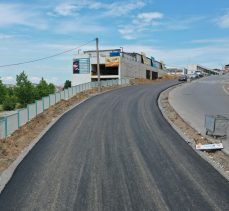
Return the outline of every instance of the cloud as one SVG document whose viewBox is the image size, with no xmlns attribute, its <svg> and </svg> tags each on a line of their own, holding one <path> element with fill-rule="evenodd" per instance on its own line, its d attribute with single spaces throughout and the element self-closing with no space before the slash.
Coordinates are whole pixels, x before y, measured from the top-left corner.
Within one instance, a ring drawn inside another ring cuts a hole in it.
<svg viewBox="0 0 229 211">
<path fill-rule="evenodd" d="M 146 13 L 142 13 L 138 14 L 137 19 L 141 22 L 142 22 L 146 23 L 151 24 L 152 21 L 156 19 L 161 19 L 163 16 L 163 14 L 158 12 L 150 12 Z"/>
<path fill-rule="evenodd" d="M 128 15 L 131 11 L 136 10 L 138 10 L 144 7 L 145 5 L 144 1 L 131 2 L 127 2 L 123 1 L 121 2 L 117 2 L 109 4 L 106 6 L 107 12 L 105 12 L 105 15 L 108 16 L 119 16 Z"/>
<path fill-rule="evenodd" d="M 82 33 L 93 34 L 100 32 L 104 32 L 105 31 L 105 27 L 101 26 L 96 23 L 92 22 L 94 21 L 84 20 L 82 17 L 80 21 L 75 20 L 75 21 L 68 20 L 70 21 L 62 21 L 58 23 L 54 29 L 55 32 L 62 34 L 74 33 L 74 32 L 78 33 Z"/>
<path fill-rule="evenodd" d="M 226 14 L 220 17 L 216 20 L 217 25 L 221 28 L 229 28 L 229 9 Z"/>
<path fill-rule="evenodd" d="M 70 16 L 74 14 L 76 9 L 79 8 L 73 4 L 62 3 L 62 4 L 57 5 L 54 10 L 54 13 L 58 15 L 65 16 Z"/>
<path fill-rule="evenodd" d="M 38 84 L 40 82 L 41 78 L 36 76 L 31 76 L 27 79 L 29 79 L 29 81 L 33 82 L 31 83 Z"/>
<path fill-rule="evenodd" d="M 14 25 L 20 25 L 27 26 L 39 29 L 43 29 L 47 28 L 46 23 L 36 11 L 29 7 L 22 4 L 8 4 L 0 3 L 0 27 L 4 27 Z"/>
<path fill-rule="evenodd" d="M 66 16 L 71 16 L 83 9 L 94 10 L 100 10 L 100 15 L 107 16 L 120 16 L 127 15 L 132 11 L 134 10 L 143 8 L 145 5 L 144 1 L 118 1 L 111 3 L 106 3 L 98 1 L 92 0 L 80 0 L 82 1 L 77 1 L 77 3 L 73 2 L 67 2 L 59 4 L 54 8 L 53 12 L 51 12 L 47 13 L 51 15 Z"/>
<path fill-rule="evenodd" d="M 11 76 L 3 76 L 5 77 L 0 77 L 1 81 L 2 79 L 3 84 L 15 84 L 16 82 L 15 78 Z"/>
<path fill-rule="evenodd" d="M 0 40 L 4 40 L 13 38 L 14 36 L 6 34 L 0 33 Z"/>
<path fill-rule="evenodd" d="M 144 33 L 141 33 L 147 31 L 154 32 L 183 30 L 189 29 L 195 25 L 202 20 L 203 20 L 207 18 L 203 16 L 190 17 L 184 18 L 181 20 L 176 20 L 169 18 L 164 18 L 164 14 L 159 12 L 148 12 L 146 13 L 141 13 L 136 16 L 133 17 L 131 22 L 129 24 L 121 25 L 120 25 L 118 30 L 124 39 L 136 39 Z"/>
<path fill-rule="evenodd" d="M 216 39 L 204 39 L 192 40 L 191 43 L 201 44 L 212 43 L 210 44 L 225 43 L 229 43 L 229 38 L 220 38 Z"/>
<path fill-rule="evenodd" d="M 178 20 L 171 19 L 167 20 L 168 21 L 164 23 L 162 29 L 165 30 L 184 30 L 189 29 L 195 24 L 206 19 L 206 17 L 204 16 L 196 16 L 194 17 L 189 17 Z"/>
<path fill-rule="evenodd" d="M 141 13 L 134 17 L 131 24 L 119 26 L 118 32 L 121 34 L 123 38 L 128 40 L 135 39 L 137 38 L 139 33 L 148 30 L 152 30 L 153 28 L 153 26 L 157 26 L 161 24 L 158 21 L 158 20 L 163 18 L 164 15 L 162 13 L 158 12 L 150 12 L 146 13 Z"/>
</svg>

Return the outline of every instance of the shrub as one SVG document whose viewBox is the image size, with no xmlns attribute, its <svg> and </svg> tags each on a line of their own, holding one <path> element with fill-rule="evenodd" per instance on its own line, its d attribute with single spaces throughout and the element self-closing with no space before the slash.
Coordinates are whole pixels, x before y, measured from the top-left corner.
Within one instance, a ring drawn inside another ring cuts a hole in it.
<svg viewBox="0 0 229 211">
<path fill-rule="evenodd" d="M 6 95 L 4 100 L 3 103 L 3 109 L 6 110 L 14 110 L 17 102 L 17 97 L 13 95 L 12 96 Z"/>
</svg>

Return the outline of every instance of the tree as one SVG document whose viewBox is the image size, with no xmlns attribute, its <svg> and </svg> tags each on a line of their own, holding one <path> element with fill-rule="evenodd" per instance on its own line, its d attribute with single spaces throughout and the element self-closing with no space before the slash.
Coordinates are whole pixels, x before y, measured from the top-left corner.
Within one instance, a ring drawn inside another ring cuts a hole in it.
<svg viewBox="0 0 229 211">
<path fill-rule="evenodd" d="M 52 94 L 55 92 L 55 85 L 51 83 L 49 84 L 42 78 L 37 87 L 36 86 L 37 94 L 37 98 L 39 99 L 45 96 L 49 96 L 47 95 Z"/>
<path fill-rule="evenodd" d="M 3 101 L 3 109 L 6 110 L 14 110 L 17 102 L 17 97 L 15 95 L 9 96 L 11 95 L 6 95 Z"/>
<path fill-rule="evenodd" d="M 42 78 L 39 83 L 37 87 L 35 88 L 37 88 L 38 96 L 39 99 L 45 96 L 48 96 L 49 94 L 49 90 L 47 82 Z"/>
<path fill-rule="evenodd" d="M 23 107 L 26 106 L 26 105 L 34 102 L 36 96 L 35 95 L 35 88 L 32 84 L 28 79 L 28 77 L 25 73 L 24 70 L 23 72 L 16 76 L 16 89 L 15 87 L 16 97 L 17 97 L 19 102 Z"/>
<path fill-rule="evenodd" d="M 54 84 L 50 83 L 48 86 L 49 90 L 49 94 L 51 94 L 55 93 L 56 89 L 56 88 Z"/>
<path fill-rule="evenodd" d="M 64 89 L 70 88 L 71 86 L 71 81 L 70 80 L 66 80 L 64 85 Z"/>
<path fill-rule="evenodd" d="M 7 89 L 5 85 L 3 84 L 1 80 L 0 81 L 0 104 L 2 104 L 5 97 L 7 93 Z"/>
</svg>

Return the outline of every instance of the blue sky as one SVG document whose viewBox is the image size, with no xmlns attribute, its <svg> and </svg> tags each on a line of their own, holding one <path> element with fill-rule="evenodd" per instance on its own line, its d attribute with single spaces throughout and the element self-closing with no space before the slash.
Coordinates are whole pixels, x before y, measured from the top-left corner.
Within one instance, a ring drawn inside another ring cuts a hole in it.
<svg viewBox="0 0 229 211">
<path fill-rule="evenodd" d="M 25 61 L 47 56 L 76 47 L 84 43 L 97 37 L 100 39 L 100 48 L 118 48 L 123 47 L 124 51 L 137 52 L 145 52 L 149 57 L 152 56 L 158 60 L 163 61 L 169 66 L 187 66 L 187 64 L 201 64 L 213 68 L 220 68 L 224 65 L 229 63 L 229 0 L 143 0 L 139 1 L 125 0 L 110 1 L 106 0 L 55 0 L 49 1 L 45 0 L 21 1 L 0 1 L 0 65 Z M 33 82 L 38 82 L 42 76 L 49 81 L 58 84 L 63 84 L 65 80 L 71 79 L 73 54 L 78 52 L 76 51 L 49 60 L 18 66 L 0 68 L 0 77 L 6 83 L 13 83 L 17 74 L 24 70 Z M 95 41 L 80 49 L 82 50 L 95 49 Z"/>
</svg>

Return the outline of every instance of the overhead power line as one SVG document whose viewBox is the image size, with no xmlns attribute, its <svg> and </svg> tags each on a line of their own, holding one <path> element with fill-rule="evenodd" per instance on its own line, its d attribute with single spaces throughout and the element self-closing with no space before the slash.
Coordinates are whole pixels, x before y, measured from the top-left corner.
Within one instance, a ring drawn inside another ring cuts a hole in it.
<svg viewBox="0 0 229 211">
<path fill-rule="evenodd" d="M 37 62 L 39 61 L 48 59 L 59 56 L 60 55 L 67 53 L 80 48 L 87 45 L 88 44 L 96 40 L 95 39 L 88 41 L 89 42 L 83 44 L 79 46 L 65 51 L 49 56 L 36 59 L 22 62 L 10 64 L 2 65 L 0 65 L 0 68 L 5 67 L 16 66 L 25 64 Z"/>
</svg>

